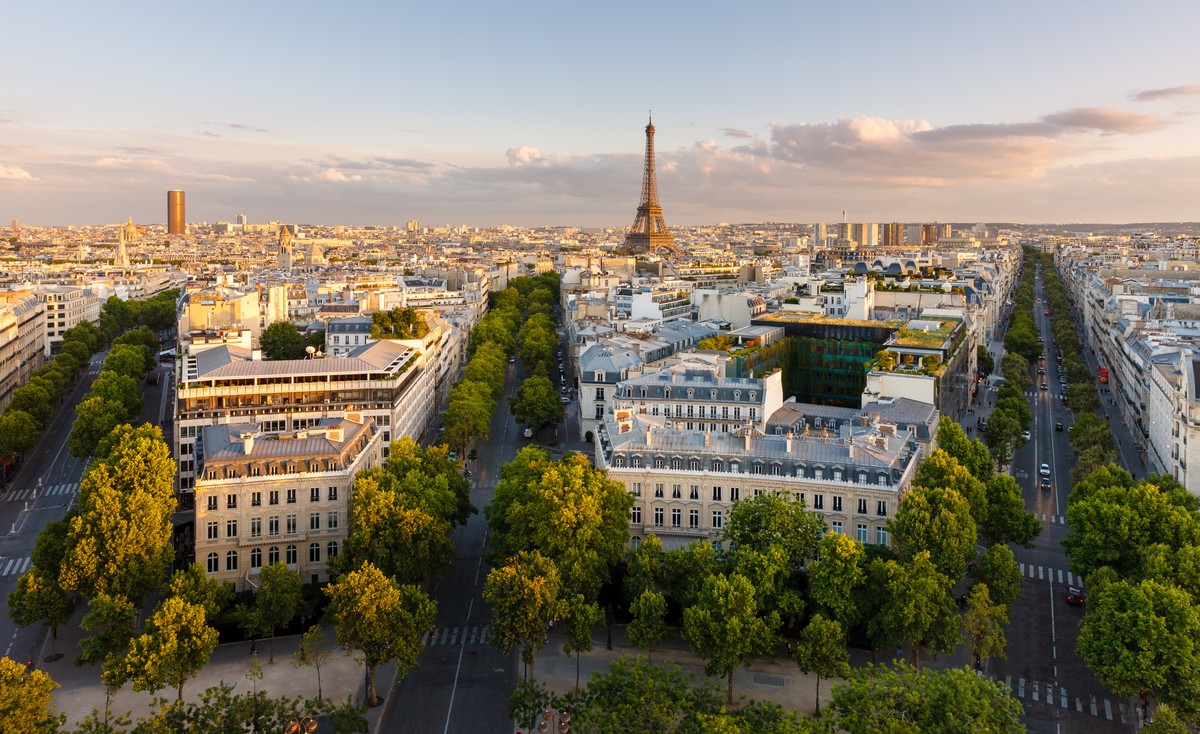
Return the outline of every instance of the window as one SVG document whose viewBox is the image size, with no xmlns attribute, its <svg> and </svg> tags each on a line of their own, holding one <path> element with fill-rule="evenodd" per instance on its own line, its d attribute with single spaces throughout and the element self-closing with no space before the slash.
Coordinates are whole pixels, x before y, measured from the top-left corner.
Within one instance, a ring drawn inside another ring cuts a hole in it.
<svg viewBox="0 0 1200 734">
<path fill-rule="evenodd" d="M 339 511 L 329 511 L 327 518 L 327 529 L 333 530 L 339 528 Z"/>
<path fill-rule="evenodd" d="M 337 541 L 332 541 L 327 544 L 327 558 L 332 559 L 337 557 L 339 553 L 339 545 Z"/>
<path fill-rule="evenodd" d="M 699 510 L 693 509 L 689 511 L 689 528 L 696 529 L 699 525 Z"/>
<path fill-rule="evenodd" d="M 729 471 L 732 473 L 740 473 L 740 464 L 738 461 L 732 460 L 729 463 Z"/>
<path fill-rule="evenodd" d="M 269 490 L 269 505 L 279 505 L 279 494 L 278 490 Z"/>
<path fill-rule="evenodd" d="M 297 492 L 295 488 L 291 488 L 287 490 L 287 504 L 295 504 L 297 501 Z"/>
<path fill-rule="evenodd" d="M 286 533 L 290 535 L 297 533 L 297 516 L 294 514 L 290 514 L 286 516 Z"/>
<path fill-rule="evenodd" d="M 738 501 L 740 498 L 740 488 L 736 487 L 730 487 L 730 501 Z"/>
<path fill-rule="evenodd" d="M 634 506 L 631 510 L 631 523 L 638 525 L 642 524 L 642 510 L 640 506 Z"/>
<path fill-rule="evenodd" d="M 858 499 L 857 504 L 857 514 L 862 515 L 867 515 L 867 499 Z"/>
<path fill-rule="evenodd" d="M 842 481 L 843 477 L 843 471 L 839 468 L 835 468 L 832 473 L 833 479 L 836 481 Z"/>
<path fill-rule="evenodd" d="M 297 562 L 297 547 L 294 545 L 287 545 L 285 553 L 285 562 L 289 565 L 295 565 Z"/>
<path fill-rule="evenodd" d="M 640 482 L 634 482 L 633 485 L 633 495 L 636 497 L 641 497 L 642 493 L 642 486 Z"/>
<path fill-rule="evenodd" d="M 211 552 L 207 555 L 206 564 L 208 573 L 215 573 L 219 572 L 219 555 L 215 552 Z"/>
<path fill-rule="evenodd" d="M 833 512 L 841 512 L 843 507 L 842 498 L 841 496 L 833 496 Z"/>
<path fill-rule="evenodd" d="M 888 540 L 887 535 L 887 530 L 883 528 L 877 528 L 876 533 L 876 544 L 883 545 L 887 545 Z"/>
<path fill-rule="evenodd" d="M 310 530 L 315 531 L 320 530 L 320 512 L 311 512 L 310 515 Z"/>
<path fill-rule="evenodd" d="M 653 511 L 654 524 L 657 528 L 663 526 L 664 519 L 664 515 L 663 508 L 659 507 L 655 507 Z"/>
<path fill-rule="evenodd" d="M 681 525 L 682 519 L 682 510 L 674 507 L 671 511 L 671 526 L 678 529 Z"/>
<path fill-rule="evenodd" d="M 212 511 L 216 511 L 218 508 L 218 499 L 215 495 L 211 495 L 207 497 L 206 506 L 207 510 Z"/>
<path fill-rule="evenodd" d="M 722 488 L 718 486 L 714 486 L 712 489 L 712 501 L 722 501 Z"/>
<path fill-rule="evenodd" d="M 327 499 L 330 501 L 336 501 L 338 498 L 338 486 L 329 486 L 327 492 Z"/>
<path fill-rule="evenodd" d="M 250 557 L 250 569 L 257 569 L 262 567 L 262 552 L 260 548 L 255 548 L 251 550 Z"/>
<path fill-rule="evenodd" d="M 815 494 L 813 500 L 813 509 L 818 510 L 823 510 L 824 504 L 824 496 L 820 494 Z"/>
<path fill-rule="evenodd" d="M 279 516 L 272 516 L 268 518 L 268 532 L 270 536 L 279 536 Z"/>
<path fill-rule="evenodd" d="M 218 523 L 214 521 L 207 523 L 207 540 L 216 540 L 218 537 Z"/>
<path fill-rule="evenodd" d="M 320 491 L 319 487 L 311 487 L 310 490 L 310 502 L 320 502 Z"/>
<path fill-rule="evenodd" d="M 234 571 L 238 570 L 238 552 L 233 550 L 227 552 L 226 557 L 226 571 Z"/>
<path fill-rule="evenodd" d="M 723 518 L 722 511 L 718 510 L 714 510 L 712 513 L 712 529 L 721 529 L 723 526 Z"/>
<path fill-rule="evenodd" d="M 877 510 L 876 514 L 881 517 L 887 517 L 887 502 L 883 500 L 879 500 L 877 503 Z"/>
<path fill-rule="evenodd" d="M 268 565 L 273 565 L 279 562 L 279 548 L 273 545 L 268 551 Z"/>
<path fill-rule="evenodd" d="M 663 483 L 656 483 L 655 490 L 654 494 L 655 498 L 663 498 L 664 495 L 663 490 Z"/>
<path fill-rule="evenodd" d="M 689 464 L 688 468 L 692 471 L 700 471 L 700 460 L 693 458 L 689 460 Z"/>
<path fill-rule="evenodd" d="M 251 530 L 250 534 L 252 538 L 256 538 L 261 537 L 262 533 L 261 517 L 251 518 Z"/>
<path fill-rule="evenodd" d="M 227 509 L 237 509 L 237 494 L 227 494 Z"/>
<path fill-rule="evenodd" d="M 655 469 L 661 469 L 665 468 L 665 459 L 662 457 L 656 457 L 653 461 L 653 465 Z"/>
<path fill-rule="evenodd" d="M 604 416 L 604 409 L 602 405 L 595 405 L 594 418 L 597 420 L 603 420 Z"/>
<path fill-rule="evenodd" d="M 238 525 L 237 520 L 227 520 L 226 527 L 226 538 L 236 538 L 238 534 Z"/>
<path fill-rule="evenodd" d="M 605 388 L 601 387 L 597 387 L 595 390 L 595 400 L 604 400 L 605 396 Z"/>
<path fill-rule="evenodd" d="M 771 474 L 775 476 L 780 476 L 782 473 L 782 467 L 778 464 L 773 464 L 771 467 Z"/>
<path fill-rule="evenodd" d="M 712 466 L 712 471 L 717 472 L 723 472 L 723 462 L 718 459 L 714 459 Z"/>
<path fill-rule="evenodd" d="M 309 545 L 309 554 L 308 559 L 310 563 L 319 563 L 321 559 L 321 549 L 319 543 L 314 542 Z"/>
<path fill-rule="evenodd" d="M 256 491 L 251 493 L 251 506 L 256 507 L 261 506 L 261 491 Z"/>
<path fill-rule="evenodd" d="M 698 485 L 691 485 L 689 492 L 689 499 L 694 500 L 699 500 L 699 489 Z"/>
<path fill-rule="evenodd" d="M 733 413 L 734 411 L 734 419 L 736 420 L 740 420 L 741 416 L 741 408 L 739 407 L 735 407 Z"/>
<path fill-rule="evenodd" d="M 863 524 L 858 524 L 856 527 L 856 539 L 861 543 L 867 543 L 867 525 Z"/>
<path fill-rule="evenodd" d="M 841 534 L 843 531 L 843 524 L 839 521 L 835 521 L 831 523 L 833 532 Z"/>
<path fill-rule="evenodd" d="M 682 460 L 678 458 L 673 458 L 671 462 L 671 466 L 672 470 L 676 470 L 677 471 L 683 469 Z"/>
<path fill-rule="evenodd" d="M 682 494 L 681 491 L 681 484 L 672 484 L 672 499 L 681 499 Z"/>
<path fill-rule="evenodd" d="M 795 492 L 795 498 L 796 502 L 803 504 L 806 502 L 806 497 L 805 493 L 801 492 Z"/>
</svg>

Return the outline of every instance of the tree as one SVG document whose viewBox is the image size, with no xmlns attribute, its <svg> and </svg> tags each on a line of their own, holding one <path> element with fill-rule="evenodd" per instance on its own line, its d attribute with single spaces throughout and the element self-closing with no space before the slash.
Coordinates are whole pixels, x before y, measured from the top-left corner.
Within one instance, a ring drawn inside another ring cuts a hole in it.
<svg viewBox="0 0 1200 734">
<path fill-rule="evenodd" d="M 727 703 L 733 702 L 733 672 L 769 650 L 775 642 L 775 631 L 779 623 L 777 615 L 768 615 L 767 620 L 759 617 L 755 590 L 748 579 L 735 572 L 729 576 L 712 576 L 706 583 L 697 604 L 684 610 L 683 635 L 693 652 L 705 660 L 705 673 L 711 676 L 723 676 L 727 678 Z"/>
<path fill-rule="evenodd" d="M 1017 416 L 997 405 L 990 418 L 984 432 L 984 438 L 994 461 L 998 467 L 1008 464 L 1011 458 L 1014 444 L 1022 430 L 1020 420 Z"/>
<path fill-rule="evenodd" d="M 861 544 L 841 533 L 830 533 L 821 540 L 818 549 L 818 558 L 808 564 L 809 593 L 814 601 L 827 613 L 828 617 L 841 623 L 847 629 L 859 619 L 859 611 L 856 604 L 855 591 L 865 580 L 865 552 Z"/>
<path fill-rule="evenodd" d="M 209 577 L 202 566 L 196 562 L 176 571 L 171 578 L 167 591 L 168 595 L 182 598 L 190 603 L 200 605 L 205 611 L 206 619 L 211 623 L 218 614 L 227 606 L 234 596 L 234 587 L 231 582 L 219 580 Z"/>
<path fill-rule="evenodd" d="M 130 417 L 123 404 L 111 401 L 99 396 L 92 395 L 84 398 L 76 407 L 76 416 L 68 440 L 68 449 L 72 456 L 81 459 L 86 459 L 92 456 L 101 440 L 111 431 Z"/>
<path fill-rule="evenodd" d="M 0 457 L 12 457 L 18 454 L 23 454 L 33 449 L 37 441 L 39 429 L 36 419 L 27 412 L 10 408 L 0 414 Z"/>
<path fill-rule="evenodd" d="M 922 552 L 928 552 L 936 568 L 949 579 L 961 579 L 965 574 L 967 565 L 975 553 L 976 525 L 971 515 L 971 510 L 965 499 L 954 489 L 930 488 L 917 486 L 906 495 L 895 516 L 888 525 L 903 558 L 912 558 Z"/>
<path fill-rule="evenodd" d="M 1191 734 L 1191 730 L 1180 717 L 1173 707 L 1168 704 L 1160 704 L 1155 709 L 1152 716 L 1140 730 L 1140 734 Z"/>
<path fill-rule="evenodd" d="M 986 447 L 978 440 L 970 440 L 959 424 L 944 415 L 939 421 L 939 427 L 937 433 L 937 446 L 955 459 L 977 479 L 984 482 L 988 481 L 995 473 L 991 458 Z"/>
<path fill-rule="evenodd" d="M 627 556 L 624 586 L 625 598 L 632 603 L 638 599 L 646 591 L 664 591 L 667 587 L 667 573 L 664 563 L 664 556 L 660 539 L 654 534 L 650 534 Z"/>
<path fill-rule="evenodd" d="M 92 383 L 90 395 L 121 405 L 124 410 L 125 415 L 131 417 L 137 415 L 141 410 L 143 401 L 138 389 L 138 381 L 133 378 L 111 370 L 103 370 Z"/>
<path fill-rule="evenodd" d="M 321 667 L 332 657 L 334 650 L 330 643 L 327 635 L 321 625 L 317 624 L 312 626 L 302 634 L 299 646 L 294 656 L 293 667 L 311 667 L 315 670 L 318 681 L 318 700 L 324 700 L 321 678 Z"/>
<path fill-rule="evenodd" d="M 495 403 L 490 389 L 486 384 L 465 379 L 457 383 L 450 391 L 447 409 L 443 417 L 444 439 L 447 443 L 461 450 L 470 442 L 486 440 L 490 432 L 490 421 L 495 409 Z"/>
<path fill-rule="evenodd" d="M 995 368 L 994 359 L 988 349 L 984 344 L 977 347 L 977 363 L 979 370 L 985 374 L 991 374 Z"/>
<path fill-rule="evenodd" d="M 176 597 L 168 597 L 161 602 L 148 621 L 144 633 L 133 639 L 125 663 L 127 674 L 132 679 L 134 690 L 156 692 L 167 686 L 173 687 L 177 693 L 177 700 L 182 701 L 183 685 L 207 664 L 217 644 L 218 632 L 207 624 L 203 607 Z"/>
<path fill-rule="evenodd" d="M 302 602 L 302 589 L 303 583 L 298 572 L 279 562 L 262 568 L 259 576 L 260 586 L 255 596 L 255 605 L 247 616 L 252 620 L 251 625 L 256 631 L 270 636 L 269 664 L 273 664 L 273 644 L 276 630 L 290 622 L 296 614 Z"/>
<path fill-rule="evenodd" d="M 345 551 L 339 559 L 339 567 L 347 569 L 369 563 L 389 577 L 403 583 L 418 583 L 445 570 L 453 560 L 454 547 L 449 537 L 451 530 L 450 522 L 438 518 L 423 509 L 409 507 L 413 498 L 397 490 L 398 481 L 385 470 L 359 475 L 355 482 L 355 492 L 352 498 L 350 532 L 347 538 Z"/>
<path fill-rule="evenodd" d="M 326 333 L 324 329 L 317 329 L 307 334 L 304 339 L 306 353 L 309 346 L 313 347 L 318 352 L 324 352 L 326 349 Z"/>
<path fill-rule="evenodd" d="M 74 661 L 76 665 L 91 665 L 102 664 L 113 658 L 121 658 L 134 636 L 137 610 L 127 598 L 110 596 L 101 594 L 91 599 L 88 604 L 88 610 L 81 622 L 81 628 L 94 634 L 83 639 L 80 644 L 80 652 Z"/>
<path fill-rule="evenodd" d="M 964 638 L 977 667 L 982 666 L 986 667 L 989 660 L 996 657 L 1004 658 L 1006 643 L 1003 627 L 1008 623 L 1008 616 L 1005 604 L 992 603 L 986 583 L 979 583 L 974 586 L 968 595 L 965 614 L 963 618 Z"/>
<path fill-rule="evenodd" d="M 851 670 L 845 683 L 834 686 L 832 706 L 836 728 L 849 734 L 934 734 L 958 732 L 986 732 L 990 734 L 1024 734 L 1021 704 L 1001 682 L 980 676 L 964 669 L 937 671 L 915 668 L 898 661 L 894 666 L 869 665 Z"/>
<path fill-rule="evenodd" d="M 678 606 L 685 609 L 698 603 L 708 579 L 720 572 L 720 565 L 717 553 L 710 543 L 698 540 L 683 547 L 666 552 L 664 556 L 670 595 Z"/>
<path fill-rule="evenodd" d="M 896 364 L 896 357 L 888 350 L 884 349 L 877 352 L 875 358 L 877 362 L 879 370 L 886 372 L 894 371 Z"/>
<path fill-rule="evenodd" d="M 525 379 L 518 388 L 513 399 L 510 399 L 510 410 L 520 423 L 538 429 L 557 422 L 563 418 L 564 410 L 557 392 L 548 378 L 542 376 L 534 375 Z"/>
<path fill-rule="evenodd" d="M 932 489 L 938 488 L 955 490 L 967 502 L 971 516 L 977 525 L 985 521 L 988 515 L 988 505 L 984 482 L 976 478 L 967 467 L 943 450 L 937 449 L 922 461 L 913 480 L 912 485 Z"/>
<path fill-rule="evenodd" d="M 159 340 L 152 330 L 145 326 L 127 331 L 112 341 L 113 345 L 122 344 L 127 344 L 141 347 L 145 361 L 145 369 L 150 371 L 157 363 L 157 356 L 160 346 Z"/>
<path fill-rule="evenodd" d="M 145 348 L 141 346 L 128 344 L 117 344 L 111 348 L 103 364 L 103 370 L 111 370 L 127 376 L 140 382 L 148 369 Z"/>
<path fill-rule="evenodd" d="M 986 544 L 1011 542 L 1030 548 L 1042 530 L 1042 525 L 1035 515 L 1025 510 L 1025 503 L 1020 487 L 1012 476 L 1007 474 L 995 474 L 985 485 L 987 501 L 987 512 L 979 527 L 980 536 Z"/>
<path fill-rule="evenodd" d="M 972 573 L 977 580 L 987 586 L 991 600 L 1003 606 L 1007 612 L 1019 596 L 1023 578 L 1013 553 L 1008 547 L 1002 544 L 993 544 L 980 556 Z"/>
<path fill-rule="evenodd" d="M 367 676 L 366 704 L 374 706 L 379 704 L 375 683 L 375 667 L 395 659 L 397 676 L 403 678 L 417 663 L 417 657 L 422 647 L 422 637 L 433 630 L 437 604 L 414 585 L 399 585 L 385 576 L 375 567 L 367 562 L 358 570 L 346 574 L 340 582 L 326 587 L 325 592 L 330 598 L 330 608 L 335 620 L 337 641 L 345 647 L 362 652 Z"/>
<path fill-rule="evenodd" d="M 793 499 L 792 495 L 784 492 L 765 492 L 734 503 L 722 533 L 725 539 L 738 548 L 749 548 L 765 553 L 770 546 L 778 546 L 784 551 L 788 568 L 797 568 L 815 551 L 824 531 L 824 518 L 817 513 L 806 509 L 802 503 Z"/>
<path fill-rule="evenodd" d="M 52 734 L 57 731 L 66 718 L 56 712 L 53 691 L 59 687 L 47 674 L 39 670 L 26 671 L 25 666 L 7 657 L 0 657 L 0 715 L 7 731 L 35 734 Z"/>
<path fill-rule="evenodd" d="M 1185 710 L 1195 710 L 1200 703 L 1200 622 L 1200 611 L 1184 591 L 1152 580 L 1139 581 L 1115 580 L 1100 585 L 1092 584 L 1088 610 L 1080 626 L 1077 648 L 1081 656 L 1100 681 L 1119 695 L 1132 696 L 1141 691 L 1151 691 L 1156 698 Z"/>
<path fill-rule="evenodd" d="M 372 314 L 371 339 L 422 339 L 429 333 L 430 329 L 422 313 L 410 307 L 397 307 L 389 311 L 379 311 Z"/>
<path fill-rule="evenodd" d="M 822 678 L 828 678 L 845 676 L 849 670 L 849 658 L 842 626 L 836 620 L 828 620 L 818 613 L 809 621 L 793 651 L 793 657 L 802 673 L 816 675 L 815 714 L 820 715 L 820 683 Z"/>
<path fill-rule="evenodd" d="M 868 630 L 873 640 L 887 644 L 907 641 L 912 645 L 915 663 L 919 666 L 921 647 L 928 647 L 937 653 L 950 653 L 958 643 L 958 628 L 955 604 L 949 593 L 952 585 L 949 579 L 937 570 L 930 559 L 929 551 L 921 551 L 908 563 L 888 561 L 883 563 L 884 578 L 879 611 L 870 619 Z"/>
<path fill-rule="evenodd" d="M 631 642 L 639 649 L 646 648 L 648 652 L 648 659 L 652 661 L 653 649 L 654 644 L 666 638 L 668 631 L 666 623 L 667 604 L 664 596 L 660 593 L 647 589 L 634 601 L 630 608 L 633 618 L 627 628 L 627 634 Z"/>
<path fill-rule="evenodd" d="M 75 607 L 72 597 L 60 587 L 56 579 L 52 577 L 46 577 L 38 568 L 32 568 L 19 577 L 16 587 L 8 596 L 7 601 L 9 616 L 19 628 L 41 621 L 52 630 L 52 639 L 57 639 L 57 630 L 59 626 L 68 622 L 74 613 Z"/>
<path fill-rule="evenodd" d="M 517 644 L 522 646 L 522 660 L 528 666 L 534 666 L 536 654 L 545 643 L 549 622 L 563 615 L 564 605 L 561 600 L 562 589 L 558 571 L 551 560 L 534 551 L 520 553 L 510 559 L 506 565 L 491 570 L 486 578 L 483 597 L 492 611 L 492 622 L 489 628 L 490 643 L 507 656 Z"/>
<path fill-rule="evenodd" d="M 565 625 L 566 641 L 563 647 L 564 654 L 574 653 L 576 660 L 576 676 L 575 689 L 579 690 L 580 664 L 580 653 L 590 651 L 593 647 L 591 632 L 603 619 L 604 613 L 596 602 L 587 601 L 582 594 L 576 594 L 564 602 L 563 609 L 563 621 Z"/>
<path fill-rule="evenodd" d="M 45 424 L 51 413 L 52 408 L 50 395 L 44 387 L 34 384 L 26 384 L 13 391 L 11 400 L 8 408 L 15 411 L 22 411 L 32 416 L 39 425 Z"/>
<path fill-rule="evenodd" d="M 305 343 L 304 337 L 294 325 L 285 321 L 276 321 L 268 326 L 260 336 L 260 343 L 263 359 L 268 360 L 293 360 L 302 359 L 306 356 Z"/>
<path fill-rule="evenodd" d="M 60 581 L 64 589 L 79 592 L 87 599 L 103 593 L 125 596 L 137 604 L 160 586 L 174 556 L 172 516 L 176 505 L 173 486 L 174 462 L 158 428 L 147 424 L 136 429 L 120 425 L 98 446 L 95 460 L 82 478 L 79 497 L 79 513 L 71 517 Z"/>
<path fill-rule="evenodd" d="M 1014 352 L 1008 352 L 1001 358 L 1001 371 L 1005 380 L 1013 383 L 1023 390 L 1029 389 L 1032 385 L 1033 380 L 1030 374 L 1030 364 L 1022 355 Z"/>
</svg>

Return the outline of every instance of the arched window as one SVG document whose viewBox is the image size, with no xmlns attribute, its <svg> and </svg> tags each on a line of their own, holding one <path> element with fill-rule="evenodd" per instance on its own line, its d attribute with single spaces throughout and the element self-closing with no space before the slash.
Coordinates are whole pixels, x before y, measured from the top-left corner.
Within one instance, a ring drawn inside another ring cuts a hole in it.
<svg viewBox="0 0 1200 734">
<path fill-rule="evenodd" d="M 250 569 L 256 569 L 261 568 L 262 564 L 262 552 L 260 548 L 255 548 L 251 550 L 250 557 Z"/>
<path fill-rule="evenodd" d="M 687 397 L 692 400 L 695 396 L 695 390 L 692 388 L 688 388 L 687 391 Z"/>
<path fill-rule="evenodd" d="M 320 543 L 314 542 L 309 545 L 309 554 L 308 559 L 310 563 L 319 563 L 321 559 L 321 550 Z"/>
<path fill-rule="evenodd" d="M 238 570 L 238 552 L 233 550 L 227 552 L 226 557 L 226 571 L 234 571 Z"/>
<path fill-rule="evenodd" d="M 741 392 L 740 390 L 735 390 L 733 394 L 734 400 L 740 400 Z"/>
<path fill-rule="evenodd" d="M 219 555 L 215 552 L 210 552 L 207 556 L 207 573 L 215 573 L 219 572 Z"/>
<path fill-rule="evenodd" d="M 278 547 L 272 546 L 268 551 L 268 565 L 273 565 L 279 562 L 280 555 Z"/>
<path fill-rule="evenodd" d="M 297 547 L 294 545 L 288 545 L 285 550 L 286 562 L 289 565 L 295 565 L 297 562 Z"/>
<path fill-rule="evenodd" d="M 337 557 L 339 553 L 339 545 L 337 541 L 332 541 L 327 544 L 327 558 L 332 559 Z"/>
</svg>

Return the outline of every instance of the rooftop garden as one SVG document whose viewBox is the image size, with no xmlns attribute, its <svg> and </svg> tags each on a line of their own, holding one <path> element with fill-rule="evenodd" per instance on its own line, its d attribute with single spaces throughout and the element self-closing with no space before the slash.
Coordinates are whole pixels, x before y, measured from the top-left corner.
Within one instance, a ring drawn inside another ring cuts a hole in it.
<svg viewBox="0 0 1200 734">
<path fill-rule="evenodd" d="M 841 318 L 806 312 L 786 311 L 768 313 L 758 318 L 764 320 L 778 322 L 786 322 L 799 323 L 803 322 L 836 325 L 872 327 L 888 327 L 900 329 L 908 321 L 904 319 L 895 319 L 875 321 L 871 320 L 861 320 Z"/>
<path fill-rule="evenodd" d="M 929 330 L 908 328 L 907 326 L 903 326 L 898 329 L 889 342 L 889 346 L 931 349 L 941 349 L 961 322 L 957 319 L 938 319 L 939 328 Z"/>
</svg>

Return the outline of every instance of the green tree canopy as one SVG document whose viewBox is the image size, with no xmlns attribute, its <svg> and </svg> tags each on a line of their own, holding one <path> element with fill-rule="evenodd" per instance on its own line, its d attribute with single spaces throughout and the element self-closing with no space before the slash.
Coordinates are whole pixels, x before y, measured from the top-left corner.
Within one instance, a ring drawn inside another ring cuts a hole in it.
<svg viewBox="0 0 1200 734">
<path fill-rule="evenodd" d="M 1008 622 L 1008 615 L 1006 605 L 992 602 L 986 584 L 980 583 L 971 588 L 966 604 L 966 611 L 963 618 L 964 637 L 970 653 L 978 665 L 986 666 L 989 659 L 1005 657 L 1006 641 L 1003 628 Z"/>
<path fill-rule="evenodd" d="M 121 405 L 126 416 L 131 417 L 135 416 L 141 411 L 143 400 L 138 388 L 138 380 L 111 370 L 103 370 L 92 383 L 90 395 L 99 397 L 110 402 Z"/>
<path fill-rule="evenodd" d="M 1006 610 L 1010 610 L 1018 597 L 1023 579 L 1013 553 L 1005 544 L 993 544 L 983 553 L 971 573 L 980 582 L 987 585 L 990 599 L 996 603 L 1004 606 Z"/>
<path fill-rule="evenodd" d="M 294 618 L 302 603 L 302 590 L 303 584 L 298 572 L 278 562 L 261 568 L 259 579 L 259 587 L 255 593 L 254 604 L 247 616 L 253 620 L 251 625 L 255 631 L 270 637 L 269 663 L 273 663 L 273 646 L 276 630 L 286 625 Z"/>
<path fill-rule="evenodd" d="M 0 657 L 0 712 L 3 716 L 4 725 L 8 731 L 35 734 L 55 734 L 66 718 L 56 712 L 53 691 L 59 687 L 46 673 L 36 669 L 26 674 L 24 665 L 6 657 Z"/>
<path fill-rule="evenodd" d="M 489 437 L 491 418 L 495 409 L 495 402 L 491 390 L 487 384 L 464 378 L 453 386 L 450 391 L 447 409 L 443 418 L 444 435 L 443 440 L 460 450 L 473 441 L 484 441 Z"/>
<path fill-rule="evenodd" d="M 683 636 L 694 653 L 704 659 L 706 675 L 727 677 L 727 703 L 733 702 L 733 672 L 768 651 L 776 642 L 775 631 L 780 623 L 777 616 L 760 617 L 755 590 L 748 578 L 735 573 L 728 576 L 712 576 L 705 584 L 697 604 L 684 609 Z"/>
<path fill-rule="evenodd" d="M 31 451 L 36 444 L 38 435 L 38 425 L 36 420 L 27 412 L 10 408 L 0 415 L 0 457 L 11 457 Z"/>
<path fill-rule="evenodd" d="M 8 596 L 7 601 L 9 616 L 17 627 L 26 626 L 40 621 L 51 628 L 53 638 L 57 638 L 57 628 L 71 619 L 75 609 L 74 599 L 58 585 L 57 578 L 45 576 L 39 569 L 32 568 L 19 577 L 15 588 Z"/>
<path fill-rule="evenodd" d="M 910 559 L 922 552 L 928 552 L 936 568 L 949 579 L 959 579 L 964 576 L 968 564 L 975 554 L 976 528 L 968 503 L 955 489 L 931 488 L 917 486 L 907 494 L 895 516 L 888 525 L 902 556 Z"/>
<path fill-rule="evenodd" d="M 133 639 L 125 663 L 127 674 L 133 682 L 134 690 L 155 692 L 169 686 L 177 691 L 177 700 L 182 701 L 183 685 L 207 664 L 217 644 L 218 632 L 207 624 L 203 608 L 177 597 L 168 597 L 161 602 L 147 622 L 144 633 Z"/>
<path fill-rule="evenodd" d="M 81 459 L 87 459 L 93 455 L 99 443 L 117 426 L 129 420 L 130 416 L 123 403 L 112 401 L 98 395 L 90 395 L 82 400 L 76 407 L 76 417 L 68 438 L 68 449 L 72 456 Z"/>
<path fill-rule="evenodd" d="M 550 622 L 561 616 L 565 610 L 559 573 L 553 562 L 537 552 L 518 552 L 506 564 L 491 570 L 486 578 L 483 597 L 492 611 L 492 622 L 488 630 L 491 644 L 507 656 L 518 645 L 522 646 L 521 660 L 533 667 L 537 651 L 544 645 L 546 631 Z"/>
<path fill-rule="evenodd" d="M 980 535 L 986 544 L 1010 542 L 1029 548 L 1040 534 L 1042 529 L 1041 523 L 1034 514 L 1025 510 L 1025 503 L 1020 487 L 1012 476 L 1007 474 L 997 474 L 987 481 L 985 489 L 987 500 L 987 514 L 979 526 Z"/>
<path fill-rule="evenodd" d="M 284 321 L 276 321 L 268 326 L 261 335 L 259 340 L 264 360 L 294 360 L 303 359 L 306 355 L 304 336 L 299 331 L 294 324 Z"/>
<path fill-rule="evenodd" d="M 389 311 L 380 311 L 372 314 L 371 338 L 376 339 L 422 339 L 429 333 L 430 329 L 422 313 L 410 307 L 397 307 Z"/>
<path fill-rule="evenodd" d="M 824 518 L 819 514 L 807 509 L 787 492 L 763 492 L 750 498 L 734 502 L 722 533 L 723 537 L 738 548 L 749 548 L 765 554 L 772 545 L 783 549 L 789 569 L 798 567 L 814 553 L 824 531 Z"/>
<path fill-rule="evenodd" d="M 862 544 L 841 533 L 829 533 L 821 541 L 818 547 L 818 558 L 808 564 L 809 592 L 812 598 L 826 613 L 828 617 L 839 622 L 847 629 L 859 619 L 859 613 L 855 591 L 865 580 L 866 557 Z"/>
<path fill-rule="evenodd" d="M 809 622 L 803 631 L 793 653 L 793 657 L 802 673 L 816 675 L 815 713 L 820 714 L 820 679 L 845 676 L 849 671 L 849 661 L 843 628 L 837 621 L 827 619 L 817 613 Z"/>
<path fill-rule="evenodd" d="M 946 416 L 941 416 L 937 436 L 937 446 L 955 459 L 977 479 L 984 482 L 988 481 L 994 473 L 992 461 L 986 447 L 978 440 L 969 439 L 961 426 Z"/>
<path fill-rule="evenodd" d="M 958 625 L 955 602 L 949 593 L 953 583 L 934 566 L 927 551 L 922 551 L 914 556 L 907 564 L 889 560 L 883 563 L 884 577 L 879 610 L 869 621 L 868 630 L 873 640 L 882 644 L 894 644 L 906 641 L 912 645 L 915 659 L 919 665 L 921 648 L 927 647 L 938 653 L 950 653 L 958 643 Z"/>
<path fill-rule="evenodd" d="M 411 497 L 397 490 L 396 485 L 401 483 L 385 471 L 376 470 L 357 477 L 351 504 L 350 532 L 347 538 L 345 551 L 338 559 L 339 568 L 348 569 L 370 564 L 389 577 L 404 583 L 419 583 L 447 569 L 453 559 L 454 549 L 450 540 L 451 524 L 418 507 L 412 507 Z"/>
<path fill-rule="evenodd" d="M 134 379 L 139 382 L 143 379 L 148 368 L 145 348 L 141 346 L 132 344 L 117 344 L 112 347 L 104 361 L 103 370 L 111 370 Z"/>
<path fill-rule="evenodd" d="M 640 649 L 647 649 L 648 657 L 652 660 L 654 644 L 666 638 L 668 631 L 666 623 L 667 605 L 664 595 L 655 591 L 646 590 L 631 604 L 630 611 L 633 617 L 627 628 L 628 637 L 633 644 Z"/>
<path fill-rule="evenodd" d="M 984 483 L 974 476 L 969 469 L 944 450 L 937 449 L 922 461 L 913 480 L 913 485 L 932 489 L 936 488 L 953 489 L 967 501 L 971 516 L 977 525 L 983 522 L 988 516 L 988 506 Z"/>
<path fill-rule="evenodd" d="M 564 409 L 558 393 L 549 379 L 543 376 L 533 375 L 525 379 L 517 389 L 514 396 L 510 401 L 510 410 L 519 422 L 535 429 L 539 429 L 562 420 Z"/>
<path fill-rule="evenodd" d="M 32 416 L 39 425 L 45 423 L 50 416 L 52 407 L 50 394 L 43 386 L 35 384 L 26 384 L 14 390 L 9 406 L 11 410 L 24 412 Z"/>
</svg>

